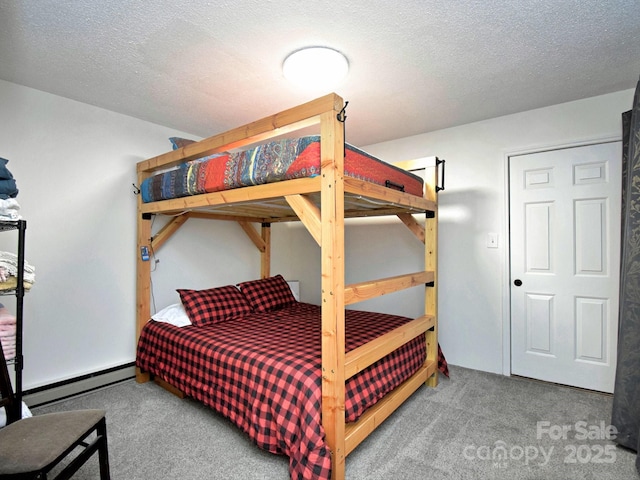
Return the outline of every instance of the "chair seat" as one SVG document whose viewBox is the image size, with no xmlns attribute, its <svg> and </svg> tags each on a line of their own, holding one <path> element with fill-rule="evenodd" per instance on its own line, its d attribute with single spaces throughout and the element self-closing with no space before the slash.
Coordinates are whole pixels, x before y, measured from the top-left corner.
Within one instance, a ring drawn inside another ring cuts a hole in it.
<svg viewBox="0 0 640 480">
<path fill-rule="evenodd" d="M 0 474 L 20 474 L 39 471 L 45 469 L 61 456 L 66 453 L 70 445 L 74 445 L 78 439 L 87 435 L 105 415 L 105 410 L 80 410 L 66 412 L 38 415 L 20 420 L 0 429 Z"/>
</svg>

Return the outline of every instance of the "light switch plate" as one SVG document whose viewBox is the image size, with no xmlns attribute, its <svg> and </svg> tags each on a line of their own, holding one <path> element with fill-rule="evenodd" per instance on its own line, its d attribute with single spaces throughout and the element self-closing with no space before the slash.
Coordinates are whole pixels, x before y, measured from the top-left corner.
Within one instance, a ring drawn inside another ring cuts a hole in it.
<svg viewBox="0 0 640 480">
<path fill-rule="evenodd" d="M 496 233 L 488 233 L 487 240 L 487 248 L 498 248 L 498 234 Z"/>
</svg>

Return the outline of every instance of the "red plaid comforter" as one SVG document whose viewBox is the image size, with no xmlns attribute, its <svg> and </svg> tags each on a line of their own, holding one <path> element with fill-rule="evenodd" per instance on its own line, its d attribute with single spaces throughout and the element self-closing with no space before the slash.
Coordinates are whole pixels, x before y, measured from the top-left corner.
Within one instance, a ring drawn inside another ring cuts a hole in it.
<svg viewBox="0 0 640 480">
<path fill-rule="evenodd" d="M 143 328 L 137 348 L 137 366 L 163 379 L 227 417 L 242 429 L 260 447 L 268 451 L 289 456 L 291 479 L 330 479 L 330 453 L 325 442 L 321 418 L 321 383 L 320 308 L 314 305 L 299 303 L 279 311 L 253 314 L 244 318 L 213 325 L 179 328 L 169 324 L 150 321 Z M 418 370 L 424 362 L 426 346 L 423 336 L 419 336 L 365 370 L 348 380 L 346 387 L 346 421 L 354 421 L 370 406 Z M 405 317 L 349 310 L 346 314 L 346 347 L 349 351 L 408 321 Z"/>
</svg>

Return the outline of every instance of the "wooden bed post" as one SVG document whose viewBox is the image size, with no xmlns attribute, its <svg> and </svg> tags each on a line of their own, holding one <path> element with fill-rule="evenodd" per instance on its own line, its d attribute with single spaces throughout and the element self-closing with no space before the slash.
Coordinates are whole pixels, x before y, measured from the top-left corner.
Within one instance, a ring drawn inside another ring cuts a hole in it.
<svg viewBox="0 0 640 480">
<path fill-rule="evenodd" d="M 136 254 L 137 258 L 137 277 L 136 300 L 136 345 L 142 329 L 144 325 L 151 315 L 150 309 L 151 287 L 151 255 L 152 251 L 151 246 L 151 214 L 141 214 L 138 207 L 137 230 L 137 242 L 138 246 Z M 151 376 L 147 373 L 141 372 L 139 368 L 136 368 L 136 380 L 141 383 L 149 380 Z M 147 255 L 143 259 L 143 248 L 146 248 Z M 137 202 L 142 202 L 139 198 Z"/>
<path fill-rule="evenodd" d="M 261 230 L 261 236 L 265 246 L 264 251 L 261 252 L 261 278 L 268 278 L 270 275 L 271 249 L 271 223 L 262 223 Z"/>
<path fill-rule="evenodd" d="M 322 422 L 325 430 L 326 440 L 332 454 L 332 480 L 340 480 L 345 478 L 345 388 L 344 269 L 344 137 L 342 125 L 336 117 L 342 109 L 342 100 L 337 96 L 333 111 L 322 114 L 321 121 L 321 206 L 322 224 L 321 229 L 322 321 Z"/>
<path fill-rule="evenodd" d="M 433 213 L 427 212 L 425 220 L 425 269 L 434 272 L 434 279 L 433 286 L 426 286 L 425 305 L 425 315 L 434 315 L 434 328 L 426 332 L 427 354 L 427 361 L 435 361 L 437 366 L 438 358 L 438 328 L 437 305 L 438 286 L 437 269 L 438 212 L 437 203 L 437 188 L 436 190 L 438 170 L 436 157 L 436 163 L 433 170 L 434 172 L 433 176 L 426 175 L 425 182 L 425 198 L 436 202 L 436 207 Z M 426 384 L 431 387 L 436 387 L 438 384 L 438 371 L 437 367 L 435 373 L 427 379 Z"/>
</svg>

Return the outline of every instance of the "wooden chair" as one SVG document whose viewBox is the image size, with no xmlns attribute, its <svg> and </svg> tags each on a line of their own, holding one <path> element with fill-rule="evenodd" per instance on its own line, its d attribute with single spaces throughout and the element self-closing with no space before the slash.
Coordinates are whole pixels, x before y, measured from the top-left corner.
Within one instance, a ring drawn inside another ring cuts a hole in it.
<svg viewBox="0 0 640 480">
<path fill-rule="evenodd" d="M 8 425 L 0 429 L 0 479 L 47 479 L 50 472 L 55 469 L 59 471 L 53 480 L 69 479 L 98 450 L 100 473 L 100 480 L 110 480 L 105 414 L 104 410 L 83 410 L 46 414 L 20 419 L 22 405 L 16 405 L 14 394 L 1 344 L 0 345 L 0 406 L 5 408 Z M 76 449 L 81 450 L 78 454 Z"/>
</svg>

